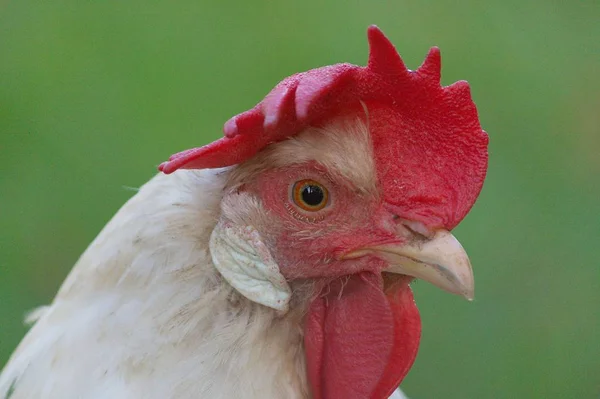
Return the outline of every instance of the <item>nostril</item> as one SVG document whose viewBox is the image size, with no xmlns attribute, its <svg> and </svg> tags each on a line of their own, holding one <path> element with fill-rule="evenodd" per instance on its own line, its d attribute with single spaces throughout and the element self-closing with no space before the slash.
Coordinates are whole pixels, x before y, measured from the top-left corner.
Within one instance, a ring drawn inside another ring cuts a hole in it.
<svg viewBox="0 0 600 399">
<path fill-rule="evenodd" d="M 405 228 L 411 231 L 415 236 L 419 236 L 424 239 L 429 239 L 434 236 L 434 232 L 430 231 L 425 225 L 420 222 L 414 221 L 403 220 L 402 223 Z"/>
</svg>

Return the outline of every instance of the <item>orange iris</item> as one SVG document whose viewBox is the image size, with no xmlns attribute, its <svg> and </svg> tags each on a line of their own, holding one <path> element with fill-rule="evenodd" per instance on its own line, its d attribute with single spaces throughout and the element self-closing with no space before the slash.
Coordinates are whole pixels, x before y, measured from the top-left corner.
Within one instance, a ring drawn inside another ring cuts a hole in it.
<svg viewBox="0 0 600 399">
<path fill-rule="evenodd" d="M 320 183 L 311 179 L 304 179 L 295 183 L 292 189 L 292 197 L 295 204 L 300 208 L 306 211 L 315 212 L 320 210 L 327 206 L 329 199 L 329 194 L 327 189 Z"/>
</svg>

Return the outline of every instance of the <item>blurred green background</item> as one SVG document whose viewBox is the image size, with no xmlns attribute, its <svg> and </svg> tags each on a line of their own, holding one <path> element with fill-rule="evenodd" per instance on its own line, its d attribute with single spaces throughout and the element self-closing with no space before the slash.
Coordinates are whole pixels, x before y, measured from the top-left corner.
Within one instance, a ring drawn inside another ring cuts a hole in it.
<svg viewBox="0 0 600 399">
<path fill-rule="evenodd" d="M 600 1 L 521 0 L 448 2 L 339 0 L 335 1 L 99 1 L 89 2 L 2 0 L 0 10 L 0 367 L 27 330 L 21 322 L 26 310 L 49 302 L 74 262 L 116 210 L 134 193 L 128 187 L 139 187 L 156 172 L 156 165 L 170 154 L 220 137 L 223 121 L 255 104 L 284 76 L 311 68 L 344 61 L 365 65 L 367 54 L 366 27 L 376 22 L 393 41 L 410 68 L 417 68 L 431 45 L 442 47 L 444 85 L 463 78 L 470 82 L 483 125 L 491 137 L 489 177 L 477 205 L 455 233 L 471 255 L 477 282 L 477 298 L 472 304 L 422 283 L 416 284 L 416 297 L 423 317 L 423 337 L 419 357 L 402 387 L 414 399 L 547 398 L 598 398 L 600 394 L 600 23 Z"/>
</svg>

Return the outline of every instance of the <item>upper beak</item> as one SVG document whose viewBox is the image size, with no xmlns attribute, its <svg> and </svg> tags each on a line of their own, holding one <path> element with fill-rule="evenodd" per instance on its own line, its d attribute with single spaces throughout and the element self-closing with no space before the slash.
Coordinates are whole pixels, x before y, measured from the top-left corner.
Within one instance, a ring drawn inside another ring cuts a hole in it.
<svg viewBox="0 0 600 399">
<path fill-rule="evenodd" d="M 404 244 L 387 244 L 364 248 L 346 255 L 345 258 L 352 258 L 362 256 L 368 253 L 372 253 L 388 262 L 389 266 L 385 271 L 412 276 L 429 282 L 449 292 L 461 295 L 471 301 L 474 297 L 474 278 L 470 262 L 466 253 L 456 238 L 448 230 L 439 230 L 429 239 L 415 239 L 412 243 Z"/>
</svg>

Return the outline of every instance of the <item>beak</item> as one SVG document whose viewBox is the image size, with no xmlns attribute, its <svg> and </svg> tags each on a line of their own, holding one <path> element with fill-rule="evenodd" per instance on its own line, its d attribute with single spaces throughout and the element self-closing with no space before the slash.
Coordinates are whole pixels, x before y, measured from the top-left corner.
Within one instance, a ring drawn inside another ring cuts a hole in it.
<svg viewBox="0 0 600 399">
<path fill-rule="evenodd" d="M 407 244 L 387 244 L 361 249 L 346 255 L 346 259 L 359 257 L 369 253 L 373 254 L 386 261 L 390 265 L 384 271 L 412 276 L 427 281 L 440 288 L 452 293 L 460 295 L 471 301 L 474 295 L 474 278 L 470 262 L 466 253 L 456 238 L 449 231 L 439 229 L 431 239 L 419 239 Z"/>
</svg>

